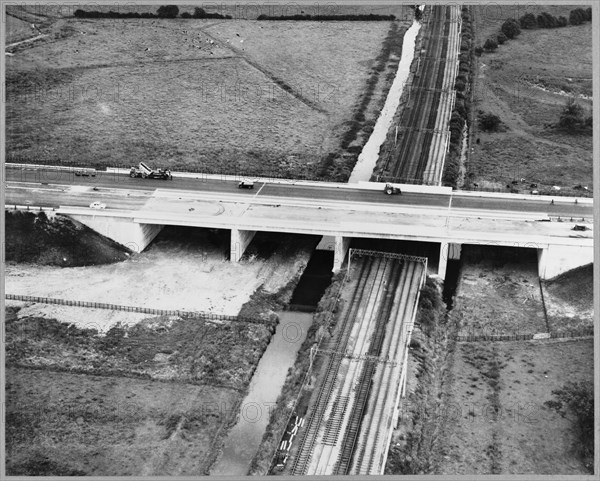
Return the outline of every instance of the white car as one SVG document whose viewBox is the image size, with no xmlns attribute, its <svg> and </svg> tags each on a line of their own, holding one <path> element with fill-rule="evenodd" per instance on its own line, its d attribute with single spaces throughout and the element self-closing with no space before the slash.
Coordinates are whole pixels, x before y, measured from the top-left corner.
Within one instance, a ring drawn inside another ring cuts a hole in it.
<svg viewBox="0 0 600 481">
<path fill-rule="evenodd" d="M 106 207 L 106 205 L 98 201 L 91 203 L 89 207 L 93 209 L 105 209 Z"/>
</svg>

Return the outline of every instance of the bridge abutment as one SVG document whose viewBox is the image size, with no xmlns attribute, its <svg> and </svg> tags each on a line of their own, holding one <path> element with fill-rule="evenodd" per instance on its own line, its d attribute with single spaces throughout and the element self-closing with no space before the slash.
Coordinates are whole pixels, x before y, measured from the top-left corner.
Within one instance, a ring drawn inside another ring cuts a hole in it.
<svg viewBox="0 0 600 481">
<path fill-rule="evenodd" d="M 571 246 L 549 245 L 546 247 L 538 249 L 538 271 L 540 279 L 545 280 L 551 279 L 567 271 L 592 263 L 594 259 L 594 251 L 593 246 Z"/>
<path fill-rule="evenodd" d="M 126 247 L 134 252 L 140 253 L 149 245 L 163 228 L 164 225 L 139 223 L 130 218 L 89 214 L 70 214 L 69 217 L 85 225 L 100 234 Z"/>
<path fill-rule="evenodd" d="M 256 233 L 256 231 L 242 230 L 233 228 L 235 229 L 231 229 L 230 252 L 230 261 L 236 263 L 240 260 Z"/>
</svg>

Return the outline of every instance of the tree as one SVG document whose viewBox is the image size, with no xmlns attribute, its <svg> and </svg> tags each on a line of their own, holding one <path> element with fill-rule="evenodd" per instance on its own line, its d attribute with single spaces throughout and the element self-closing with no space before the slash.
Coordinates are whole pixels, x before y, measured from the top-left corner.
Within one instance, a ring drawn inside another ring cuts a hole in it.
<svg viewBox="0 0 600 481">
<path fill-rule="evenodd" d="M 479 46 L 477 46 L 474 50 L 474 51 L 477 56 L 481 56 L 484 50 L 483 47 Z"/>
<path fill-rule="evenodd" d="M 498 47 L 498 43 L 495 39 L 489 38 L 488 38 L 484 44 L 483 48 L 487 51 L 493 51 L 497 49 Z"/>
<path fill-rule="evenodd" d="M 507 40 L 507 38 L 505 34 L 501 32 L 497 35 L 497 43 L 500 45 L 504 44 Z"/>
<path fill-rule="evenodd" d="M 581 105 L 577 104 L 574 99 L 569 99 L 559 118 L 558 127 L 569 132 L 573 132 L 581 129 L 584 121 L 584 111 Z"/>
<path fill-rule="evenodd" d="M 521 31 L 518 24 L 515 20 L 511 18 L 506 20 L 501 27 L 501 31 L 505 34 L 507 38 L 512 39 L 519 35 Z"/>
<path fill-rule="evenodd" d="M 521 27 L 521 28 L 528 29 L 534 28 L 538 26 L 535 15 L 532 13 L 528 13 L 519 18 L 519 23 Z"/>
<path fill-rule="evenodd" d="M 193 18 L 206 18 L 206 14 L 207 15 L 205 10 L 199 7 L 197 7 L 194 9 Z"/>
<path fill-rule="evenodd" d="M 493 114 L 489 113 L 482 113 L 479 118 L 479 122 L 482 129 L 486 131 L 497 131 L 501 123 L 501 119 L 497 116 Z"/>
<path fill-rule="evenodd" d="M 192 18 L 192 15 L 188 12 L 184 12 L 180 14 L 181 18 L 185 18 L 187 19 Z"/>
<path fill-rule="evenodd" d="M 157 11 L 157 14 L 159 18 L 176 18 L 179 13 L 179 8 L 175 5 L 167 5 L 165 6 L 160 6 Z"/>
<path fill-rule="evenodd" d="M 580 383 L 568 382 L 561 389 L 553 390 L 552 393 L 555 399 L 544 403 L 548 407 L 554 410 L 563 417 L 571 420 L 578 430 L 581 444 L 581 454 L 584 458 L 586 467 L 590 468 L 593 466 L 594 448 L 594 388 L 593 383 L 579 382 Z"/>
<path fill-rule="evenodd" d="M 568 20 L 567 18 L 563 16 L 559 16 L 557 22 L 558 20 L 558 27 L 564 27 L 568 25 Z"/>
<path fill-rule="evenodd" d="M 538 14 L 537 21 L 538 27 L 543 28 L 554 28 L 558 26 L 558 20 L 552 15 L 546 12 L 542 12 L 539 16 Z"/>
<path fill-rule="evenodd" d="M 578 8 L 570 11 L 569 22 L 572 25 L 579 25 L 585 21 L 587 17 L 586 11 L 580 8 Z"/>
</svg>

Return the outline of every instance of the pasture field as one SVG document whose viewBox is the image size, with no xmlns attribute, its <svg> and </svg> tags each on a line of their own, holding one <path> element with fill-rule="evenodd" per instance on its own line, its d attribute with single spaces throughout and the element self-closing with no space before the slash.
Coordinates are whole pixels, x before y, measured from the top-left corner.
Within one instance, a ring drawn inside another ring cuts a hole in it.
<svg viewBox="0 0 600 481">
<path fill-rule="evenodd" d="M 495 52 L 482 54 L 477 60 L 473 108 L 474 116 L 471 150 L 467 168 L 468 181 L 482 186 L 502 188 L 514 180 L 526 179 L 516 187 L 526 193 L 531 183 L 537 183 L 541 191 L 556 185 L 568 193 L 576 194 L 582 191 L 573 188 L 580 184 L 592 188 L 592 136 L 567 134 L 553 128 L 569 98 L 574 96 L 587 115 L 591 115 L 592 67 L 592 25 L 588 22 L 581 25 L 554 29 L 522 30 L 519 36 L 499 46 Z M 503 21 L 514 14 L 517 7 L 513 5 L 501 10 L 480 6 L 474 7 L 475 31 L 475 45 L 482 45 L 490 35 L 497 34 Z M 477 116 L 480 111 L 499 116 L 502 122 L 499 132 L 485 132 L 478 125 Z M 553 6 L 538 5 L 534 7 L 528 7 L 526 11 L 538 14 L 543 11 L 567 17 L 575 5 Z M 519 6 L 518 17 L 526 13 L 523 6 Z"/>
<path fill-rule="evenodd" d="M 30 23 L 10 15 L 5 16 L 6 21 L 5 26 L 5 44 L 7 45 L 11 43 L 21 41 L 37 35 L 37 32 L 31 28 L 31 24 Z"/>
<path fill-rule="evenodd" d="M 195 475 L 208 474 L 208 470 L 218 453 L 218 446 L 230 424 L 235 422 L 237 407 L 241 401 L 241 393 L 231 389 L 162 382 L 124 377 L 109 377 L 13 367 L 7 367 L 6 391 L 7 395 L 6 415 L 7 475 L 52 475 L 56 476 L 79 475 Z"/>
<path fill-rule="evenodd" d="M 7 159 L 22 162 L 53 162 L 94 166 L 128 166 L 141 160 L 179 170 L 225 171 L 288 176 L 314 175 L 326 156 L 340 153 L 340 141 L 351 124 L 390 30 L 391 22 L 295 22 L 235 20 L 133 19 L 77 19 L 59 15 L 60 11 L 49 17 L 48 38 L 14 51 L 14 56 L 6 58 L 7 100 Z M 382 101 L 390 85 L 378 81 L 376 91 L 368 95 L 374 105 Z M 379 112 L 369 104 L 365 121 L 374 121 Z M 411 22 L 402 20 L 393 36 L 401 36 Z"/>
</svg>

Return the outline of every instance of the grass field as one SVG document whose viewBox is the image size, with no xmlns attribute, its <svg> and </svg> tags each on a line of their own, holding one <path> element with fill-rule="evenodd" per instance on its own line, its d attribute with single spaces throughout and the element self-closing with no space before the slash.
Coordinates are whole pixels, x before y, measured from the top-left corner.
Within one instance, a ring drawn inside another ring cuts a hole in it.
<svg viewBox="0 0 600 481">
<path fill-rule="evenodd" d="M 271 337 L 269 329 L 262 325 L 235 323 L 207 323 L 171 317 L 151 318 L 129 327 L 115 326 L 103 336 L 93 330 L 80 328 L 48 318 L 19 316 L 18 308 L 8 307 L 7 312 L 7 445 L 8 473 L 28 475 L 133 475 L 192 475 L 207 474 L 228 429 L 236 419 L 239 406 L 258 362 Z"/>
<path fill-rule="evenodd" d="M 546 190 L 557 184 L 563 191 L 582 194 L 572 188 L 580 184 L 592 187 L 592 136 L 571 135 L 552 129 L 569 97 L 574 95 L 587 112 L 591 112 L 592 59 L 591 23 L 555 29 L 523 30 L 516 39 L 508 41 L 493 53 L 485 53 L 478 58 L 473 108 L 477 116 L 478 111 L 493 113 L 501 118 L 502 125 L 499 133 L 483 132 L 474 121 L 472 150 L 467 171 L 469 181 L 484 186 L 502 188 L 514 180 L 525 179 L 517 188 L 526 193 L 530 183 L 538 183 L 538 190 Z M 525 13 L 524 6 L 479 6 L 474 8 L 476 38 L 475 45 L 481 45 L 491 34 L 497 34 L 503 21 L 510 16 L 520 16 Z M 536 14 L 543 11 L 567 17 L 573 5 L 555 6 L 540 5 L 526 9 Z"/>
<path fill-rule="evenodd" d="M 128 166 L 141 160 L 178 169 L 240 172 L 293 176 L 314 173 L 323 158 L 336 151 L 360 100 L 390 27 L 390 22 L 291 22 L 151 20 L 88 20 L 56 17 L 48 29 L 49 37 L 7 58 L 7 157 L 27 162 L 50 161 L 98 166 L 111 165 Z M 374 103 L 381 96 L 373 95 Z"/>
<path fill-rule="evenodd" d="M 235 420 L 237 403 L 241 401 L 240 393 L 230 389 L 160 382 L 122 377 L 109 377 L 22 368 L 7 367 L 6 390 L 6 447 L 8 475 L 109 475 L 204 475 L 217 454 L 215 447 L 230 424 Z"/>
<path fill-rule="evenodd" d="M 8 44 L 26 39 L 37 35 L 38 33 L 31 28 L 31 23 L 25 21 L 10 15 L 5 15 L 6 22 L 5 25 L 5 44 Z"/>
<path fill-rule="evenodd" d="M 593 338 L 538 341 L 484 342 L 456 342 L 442 371 L 445 381 L 443 402 L 439 408 L 443 426 L 439 445 L 434 449 L 435 473 L 447 475 L 482 474 L 588 474 L 587 466 L 577 450 L 579 442 L 574 424 L 543 405 L 553 399 L 552 390 L 561 388 L 568 381 L 592 382 L 594 375 L 593 359 L 594 355 Z M 548 309 L 548 326 L 546 322 L 537 274 L 534 251 L 512 249 L 513 257 L 501 249 L 488 250 L 484 256 L 473 247 L 463 249 L 463 265 L 451 318 L 457 322 L 456 333 L 467 334 L 471 331 L 494 334 L 530 333 L 565 330 L 591 326 L 593 294 L 591 266 L 576 269 L 544 285 L 544 300 Z"/>
<path fill-rule="evenodd" d="M 593 339 L 561 341 L 499 342 L 458 343 L 454 356 L 454 364 L 449 376 L 452 380 L 448 388 L 450 404 L 445 407 L 453 412 L 440 451 L 440 462 L 437 474 L 451 475 L 478 474 L 589 474 L 577 454 L 578 440 L 572 423 L 544 406 L 544 402 L 553 399 L 551 391 L 560 388 L 568 381 L 593 381 Z"/>
</svg>

